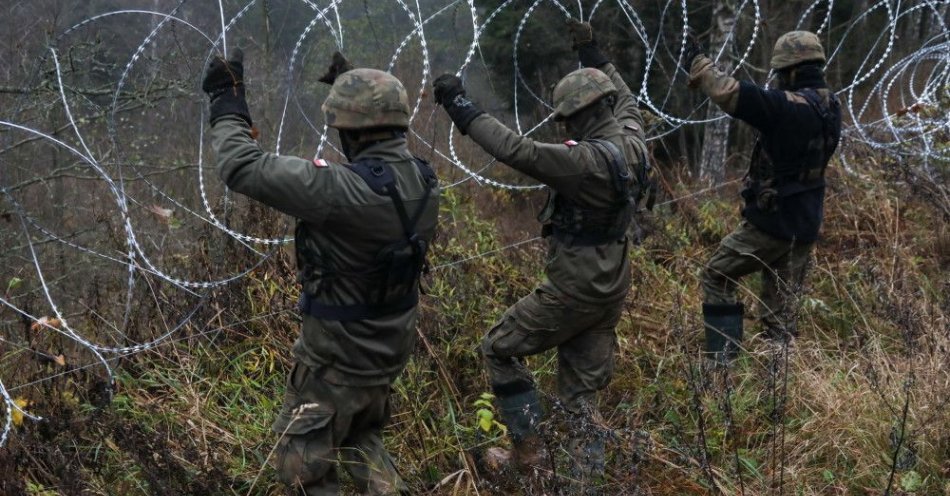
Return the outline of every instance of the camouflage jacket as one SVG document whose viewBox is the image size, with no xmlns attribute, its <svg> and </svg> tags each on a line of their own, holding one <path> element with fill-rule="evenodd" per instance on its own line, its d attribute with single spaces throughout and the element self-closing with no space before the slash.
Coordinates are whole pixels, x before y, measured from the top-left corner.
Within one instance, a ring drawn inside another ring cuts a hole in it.
<svg viewBox="0 0 950 496">
<path fill-rule="evenodd" d="M 336 267 L 352 269 L 370 265 L 381 248 L 404 237 L 401 222 L 390 198 L 375 194 L 358 175 L 342 164 L 265 153 L 251 137 L 251 132 L 245 121 L 232 115 L 215 122 L 212 132 L 220 178 L 232 189 L 297 219 L 298 270 L 301 266 L 299 247 L 303 245 L 317 251 L 325 262 Z M 402 370 L 414 346 L 417 309 L 412 309 L 376 319 L 339 322 L 304 316 L 301 335 L 294 346 L 295 358 L 313 369 L 326 368 L 324 378 L 331 383 L 360 386 L 388 384 Z M 426 187 L 402 137 L 376 143 L 361 151 L 353 160 L 380 159 L 392 165 L 398 188 L 408 211 L 414 212 L 418 209 Z M 439 193 L 437 188 L 431 195 L 416 228 L 421 237 L 430 241 L 436 229 Z M 327 288 L 323 297 L 336 304 L 359 303 L 360 288 L 344 283 Z M 307 275 L 297 274 L 306 291 L 315 292 L 314 281 Z"/>
<path fill-rule="evenodd" d="M 647 154 L 642 119 L 635 98 L 611 63 L 599 68 L 607 74 L 618 89 L 614 110 L 614 118 L 586 123 L 580 127 L 583 136 L 577 137 L 579 142 L 541 143 L 517 134 L 488 114 L 484 114 L 473 120 L 467 134 L 487 152 L 509 166 L 543 183 L 576 204 L 591 208 L 608 208 L 616 199 L 609 166 L 594 146 L 582 139 L 601 139 L 611 142 L 623 152 L 631 177 L 636 177 L 634 169 Z M 613 302 L 623 298 L 630 288 L 628 239 L 597 246 L 577 246 L 560 242 L 553 236 L 548 238 L 549 248 L 546 265 L 546 280 L 541 284 L 569 305 L 576 302 L 584 304 Z"/>
</svg>

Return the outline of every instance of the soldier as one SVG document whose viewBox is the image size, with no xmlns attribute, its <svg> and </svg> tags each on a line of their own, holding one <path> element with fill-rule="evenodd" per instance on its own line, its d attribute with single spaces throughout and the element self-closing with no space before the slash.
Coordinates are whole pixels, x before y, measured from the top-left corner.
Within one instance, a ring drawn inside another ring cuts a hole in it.
<svg viewBox="0 0 950 496">
<path fill-rule="evenodd" d="M 825 190 L 824 171 L 839 142 L 841 125 L 840 104 L 826 84 L 823 69 L 826 60 L 821 43 L 815 34 L 803 30 L 785 33 L 776 42 L 770 64 L 777 76 L 778 89 L 764 89 L 750 82 L 738 81 L 718 69 L 693 39 L 689 41 L 685 57 L 690 67 L 689 86 L 700 90 L 727 113 L 753 126 L 759 132 L 742 196 L 745 202 L 740 226 L 722 241 L 703 271 L 704 315 L 707 351 L 722 362 L 735 356 L 742 340 L 743 306 L 736 299 L 737 280 L 757 270 L 762 274 L 761 319 L 766 335 L 771 339 L 786 341 L 796 334 L 794 291 L 803 283 L 807 262 L 816 242 L 822 221 Z"/>
<path fill-rule="evenodd" d="M 434 81 L 434 95 L 458 128 L 499 161 L 546 184 L 551 191 L 548 203 L 539 217 L 549 244 L 545 279 L 536 290 L 511 306 L 483 339 L 481 347 L 500 414 L 513 443 L 512 461 L 521 470 L 541 463 L 545 454 L 536 428 L 542 412 L 531 372 L 525 367 L 523 358 L 556 347 L 558 351 L 558 394 L 567 410 L 584 418 L 597 420 L 596 393 L 608 385 L 612 373 L 616 329 L 630 284 L 629 240 L 627 235 L 645 179 L 647 152 L 640 113 L 631 91 L 594 43 L 589 24 L 571 24 L 583 68 L 566 75 L 554 88 L 555 119 L 564 123 L 568 134 L 577 139 L 558 143 L 541 143 L 517 134 L 468 100 L 460 78 L 445 73 Z M 581 478 L 597 480 L 604 471 L 604 439 L 576 434 L 570 444 Z"/>
<path fill-rule="evenodd" d="M 414 346 L 419 280 L 428 244 L 436 228 L 439 194 L 436 178 L 429 165 L 409 154 L 405 135 L 409 121 L 408 97 L 401 82 L 388 73 L 371 69 L 355 69 L 337 52 L 329 71 L 320 81 L 333 85 L 322 107 L 328 125 L 336 129 L 349 165 L 266 153 L 252 137 L 250 116 L 244 96 L 242 55 L 236 51 L 232 60 L 215 59 L 208 68 L 202 88 L 211 96 L 210 121 L 220 177 L 231 189 L 296 218 L 295 247 L 301 295 L 302 331 L 293 348 L 295 363 L 289 375 L 282 408 L 272 428 L 279 438 L 275 452 L 278 477 L 297 493 L 309 495 L 338 494 L 339 486 L 335 463 L 338 456 L 363 494 L 395 494 L 408 492 L 382 442 L 381 433 L 388 421 L 390 385 L 405 365 Z"/>
</svg>

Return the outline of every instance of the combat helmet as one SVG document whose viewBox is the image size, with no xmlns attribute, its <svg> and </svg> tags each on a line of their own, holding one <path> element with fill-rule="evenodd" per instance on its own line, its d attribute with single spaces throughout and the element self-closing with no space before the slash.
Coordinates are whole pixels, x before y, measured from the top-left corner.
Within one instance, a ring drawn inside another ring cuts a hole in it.
<svg viewBox="0 0 950 496">
<path fill-rule="evenodd" d="M 779 70 L 794 66 L 803 62 L 817 62 L 826 63 L 826 58 L 822 45 L 817 35 L 808 31 L 791 31 L 781 36 L 777 41 L 774 47 L 770 64 L 772 69 Z"/>
<path fill-rule="evenodd" d="M 553 101 L 555 108 L 554 119 L 559 121 L 569 117 L 604 97 L 616 93 L 617 89 L 606 74 L 594 68 L 583 68 L 570 73 L 560 80 L 553 91 Z"/>
<path fill-rule="evenodd" d="M 408 128 L 410 111 L 407 93 L 401 82 L 391 74 L 379 70 L 364 68 L 359 68 L 345 72 L 337 77 L 322 108 L 328 127 L 344 130 L 353 130 L 373 128 Z"/>
</svg>

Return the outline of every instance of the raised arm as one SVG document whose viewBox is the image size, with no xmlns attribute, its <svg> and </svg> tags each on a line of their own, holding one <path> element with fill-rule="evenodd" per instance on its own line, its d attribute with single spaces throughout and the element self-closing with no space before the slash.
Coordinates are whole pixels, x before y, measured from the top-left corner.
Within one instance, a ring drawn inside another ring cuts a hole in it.
<svg viewBox="0 0 950 496">
<path fill-rule="evenodd" d="M 325 221 L 330 211 L 339 173 L 336 166 L 330 166 L 324 161 L 313 161 L 291 156 L 280 156 L 262 151 L 251 135 L 251 129 L 244 120 L 237 116 L 229 115 L 216 120 L 212 130 L 212 142 L 217 161 L 217 167 L 220 178 L 231 189 L 294 217 L 319 225 Z"/>
<path fill-rule="evenodd" d="M 591 67 L 602 71 L 607 75 L 618 90 L 613 107 L 613 112 L 619 123 L 641 141 L 645 141 L 645 135 L 643 127 L 643 119 L 639 109 L 637 99 L 616 68 L 600 50 L 593 33 L 592 27 L 589 23 L 572 20 L 568 20 L 568 30 L 572 37 L 572 47 L 578 51 L 579 60 L 584 67 Z"/>
<path fill-rule="evenodd" d="M 201 86 L 210 98 L 209 117 L 212 127 L 212 139 L 219 175 L 228 187 L 289 215 L 318 224 L 323 222 L 327 217 L 336 175 L 324 162 L 317 163 L 294 157 L 282 157 L 262 151 L 252 135 L 252 122 L 245 98 L 243 52 L 237 47 L 230 60 L 216 56 L 210 63 Z"/>
<path fill-rule="evenodd" d="M 618 90 L 613 108 L 613 112 L 619 123 L 627 130 L 632 132 L 636 138 L 645 141 L 645 133 L 644 129 L 643 118 L 638 106 L 638 101 L 613 64 L 609 63 L 597 68 L 609 76 L 614 85 Z"/>
<path fill-rule="evenodd" d="M 562 194 L 571 195 L 579 186 L 579 179 L 587 172 L 583 164 L 595 163 L 594 159 L 584 156 L 591 154 L 586 148 L 561 144 L 540 143 L 516 133 L 494 118 L 484 112 L 473 102 L 468 99 L 460 77 L 444 73 L 433 82 L 436 103 L 441 104 L 462 134 L 468 135 L 487 152 L 509 166 L 544 183 Z"/>
<path fill-rule="evenodd" d="M 694 57 L 690 67 L 688 84 L 690 88 L 698 89 L 725 112 L 732 114 L 736 111 L 739 95 L 739 81 L 733 78 L 720 69 L 708 56 L 701 54 Z"/>
<path fill-rule="evenodd" d="M 516 133 L 490 115 L 482 114 L 474 119 L 468 127 L 468 136 L 488 153 L 502 162 L 523 173 L 547 185 L 560 193 L 569 197 L 575 193 L 580 184 L 580 180 L 589 172 L 587 164 L 597 163 L 587 148 L 565 144 L 540 143 Z"/>
<path fill-rule="evenodd" d="M 751 82 L 737 80 L 726 74 L 704 55 L 700 55 L 692 62 L 689 85 L 699 89 L 727 113 L 751 125 L 760 131 L 767 132 L 777 125 L 784 116 L 790 115 L 790 107 L 805 103 L 802 97 L 792 92 L 763 88 Z"/>
</svg>

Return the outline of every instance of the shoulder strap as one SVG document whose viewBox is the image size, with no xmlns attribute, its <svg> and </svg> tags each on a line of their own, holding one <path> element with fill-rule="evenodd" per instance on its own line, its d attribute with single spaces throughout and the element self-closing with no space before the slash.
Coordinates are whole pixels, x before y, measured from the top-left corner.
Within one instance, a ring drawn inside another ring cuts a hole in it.
<svg viewBox="0 0 950 496">
<path fill-rule="evenodd" d="M 433 189 L 437 186 L 438 181 L 436 174 L 427 161 L 418 157 L 413 157 L 415 165 L 425 181 L 425 190 L 419 208 L 413 216 L 411 223 L 413 231 L 424 212 Z"/>
<path fill-rule="evenodd" d="M 390 165 L 380 159 L 371 159 L 363 160 L 350 164 L 350 168 L 365 181 L 372 191 L 382 196 L 388 196 L 393 203 L 399 217 L 405 237 L 411 244 L 415 244 L 417 237 L 415 227 L 424 211 L 433 190 L 437 184 L 437 177 L 429 164 L 423 160 L 414 157 L 414 163 L 422 176 L 426 184 L 425 192 L 418 210 L 410 217 L 396 185 L 395 176 Z"/>
<path fill-rule="evenodd" d="M 413 236 L 413 226 L 397 189 L 394 175 L 390 166 L 384 161 L 376 159 L 367 159 L 350 164 L 351 170 L 361 177 L 374 193 L 383 196 L 388 196 L 393 203 L 401 222 L 405 236 L 410 240 Z"/>
<path fill-rule="evenodd" d="M 840 141 L 840 126 L 838 126 L 836 116 L 840 108 L 840 104 L 836 96 L 830 91 L 827 92 L 827 97 L 822 96 L 815 88 L 806 88 L 798 92 L 816 112 L 819 116 L 822 122 L 822 129 L 823 151 L 822 163 L 818 173 L 823 176 L 825 168 L 836 150 Z M 803 177 L 808 175 L 808 171 L 804 171 Z"/>
<path fill-rule="evenodd" d="M 607 140 L 594 139 L 585 140 L 593 145 L 601 154 L 606 160 L 610 169 L 613 183 L 615 189 L 622 198 L 628 196 L 630 186 L 631 178 L 623 156 L 617 146 Z"/>
<path fill-rule="evenodd" d="M 349 168 L 363 179 L 373 192 L 379 195 L 388 196 L 388 192 L 389 186 L 395 184 L 395 178 L 390 167 L 382 160 L 371 159 L 356 162 L 349 164 Z"/>
</svg>

